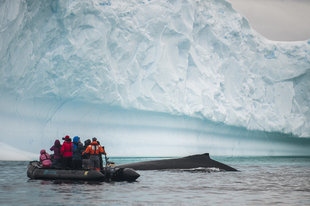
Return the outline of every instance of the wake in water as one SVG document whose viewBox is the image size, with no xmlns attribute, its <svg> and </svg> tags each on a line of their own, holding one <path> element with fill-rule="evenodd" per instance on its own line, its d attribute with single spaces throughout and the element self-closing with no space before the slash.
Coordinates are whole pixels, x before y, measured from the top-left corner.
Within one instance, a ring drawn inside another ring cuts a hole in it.
<svg viewBox="0 0 310 206">
<path fill-rule="evenodd" d="M 182 169 L 179 171 L 184 172 L 182 171 L 194 173 L 200 172 L 205 173 L 216 172 L 225 171 L 225 170 L 217 168 L 213 167 L 215 168 L 211 168 L 197 167 L 199 168 L 186 169 Z"/>
</svg>

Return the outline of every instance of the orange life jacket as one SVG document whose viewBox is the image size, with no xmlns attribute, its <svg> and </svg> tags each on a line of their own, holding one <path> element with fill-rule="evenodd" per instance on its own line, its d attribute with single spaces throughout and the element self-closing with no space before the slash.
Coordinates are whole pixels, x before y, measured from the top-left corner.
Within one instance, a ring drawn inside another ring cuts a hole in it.
<svg viewBox="0 0 310 206">
<path fill-rule="evenodd" d="M 86 149 L 84 153 L 89 153 L 90 155 L 94 155 L 105 154 L 105 152 L 103 148 L 95 141 L 93 141 Z"/>
</svg>

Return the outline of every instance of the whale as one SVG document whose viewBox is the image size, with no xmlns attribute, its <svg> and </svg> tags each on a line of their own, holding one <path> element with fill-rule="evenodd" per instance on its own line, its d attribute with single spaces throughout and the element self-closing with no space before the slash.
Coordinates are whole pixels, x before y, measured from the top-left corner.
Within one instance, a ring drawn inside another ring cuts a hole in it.
<svg viewBox="0 0 310 206">
<path fill-rule="evenodd" d="M 124 164 L 116 166 L 118 168 L 130 168 L 136 170 L 162 170 L 181 169 L 185 169 L 206 168 L 217 168 L 221 171 L 238 171 L 238 170 L 234 168 L 220 162 L 214 160 L 210 158 L 209 153 L 206 153 L 202 154 L 198 154 L 184 157 L 180 158 L 172 158 L 170 159 L 156 160 L 139 162 Z"/>
</svg>

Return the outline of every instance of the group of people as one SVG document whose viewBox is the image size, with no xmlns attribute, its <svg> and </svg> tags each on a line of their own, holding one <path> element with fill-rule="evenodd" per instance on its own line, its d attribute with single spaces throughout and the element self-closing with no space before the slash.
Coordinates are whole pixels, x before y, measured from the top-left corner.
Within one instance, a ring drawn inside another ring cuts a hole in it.
<svg viewBox="0 0 310 206">
<path fill-rule="evenodd" d="M 49 150 L 54 151 L 54 155 L 49 155 L 43 148 L 40 152 L 40 162 L 42 163 L 42 167 L 48 168 L 67 169 L 77 169 L 75 170 L 84 169 L 89 169 L 102 170 L 103 166 L 102 155 L 104 154 L 106 157 L 106 153 L 104 147 L 100 146 L 100 144 L 96 137 L 92 138 L 92 141 L 89 139 L 84 142 L 84 146 L 81 142 L 80 137 L 76 136 L 73 138 L 73 142 L 68 135 L 63 138 L 64 141 L 62 145 L 61 145 L 59 140 L 55 140 L 54 145 Z"/>
</svg>

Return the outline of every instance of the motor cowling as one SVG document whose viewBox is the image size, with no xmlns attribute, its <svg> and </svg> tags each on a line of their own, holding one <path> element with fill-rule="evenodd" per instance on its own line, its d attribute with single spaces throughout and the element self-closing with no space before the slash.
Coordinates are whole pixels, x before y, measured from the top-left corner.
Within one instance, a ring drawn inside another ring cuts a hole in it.
<svg viewBox="0 0 310 206">
<path fill-rule="evenodd" d="M 114 174 L 113 174 L 111 179 L 114 181 L 134 181 L 139 177 L 141 176 L 134 170 L 130 168 L 116 168 L 114 172 Z"/>
</svg>

